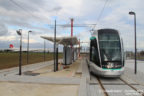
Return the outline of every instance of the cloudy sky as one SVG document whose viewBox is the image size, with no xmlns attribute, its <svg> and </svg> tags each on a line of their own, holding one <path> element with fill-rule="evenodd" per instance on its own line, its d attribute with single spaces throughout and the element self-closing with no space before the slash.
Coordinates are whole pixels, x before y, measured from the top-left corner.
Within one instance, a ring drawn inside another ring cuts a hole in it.
<svg viewBox="0 0 144 96">
<path fill-rule="evenodd" d="M 26 48 L 27 40 L 27 34 L 29 30 L 33 31 L 30 35 L 30 48 L 36 49 L 43 48 L 43 42 L 44 40 L 39 36 L 53 36 L 54 32 L 54 28 L 49 26 L 49 25 L 53 25 L 55 19 L 57 20 L 57 24 L 70 24 L 70 18 L 74 18 L 74 24 L 97 24 L 95 27 L 96 30 L 102 28 L 113 28 L 119 30 L 123 39 L 124 43 L 125 50 L 133 50 L 134 48 L 134 33 L 133 20 L 133 16 L 128 14 L 129 11 L 133 11 L 136 12 L 137 20 L 137 35 L 138 39 L 137 40 L 138 50 L 143 50 L 144 48 L 144 43 L 143 45 L 144 39 L 144 10 L 143 12 L 144 6 L 144 1 L 142 0 L 107 0 L 107 1 L 105 8 L 103 12 L 100 17 L 100 14 L 106 1 L 106 0 L 0 0 L 0 49 L 8 48 L 9 44 L 13 44 L 15 48 L 18 48 L 19 44 L 19 36 L 16 34 L 16 30 L 21 29 L 22 29 L 23 35 L 23 48 Z M 91 26 L 82 28 L 76 27 L 74 27 L 74 35 L 81 39 L 81 41 L 84 41 L 88 42 L 90 37 L 90 30 L 95 26 Z M 70 36 L 70 28 L 57 27 L 57 36 Z M 52 43 L 47 41 L 46 43 L 48 48 L 52 48 L 53 44 Z"/>
</svg>

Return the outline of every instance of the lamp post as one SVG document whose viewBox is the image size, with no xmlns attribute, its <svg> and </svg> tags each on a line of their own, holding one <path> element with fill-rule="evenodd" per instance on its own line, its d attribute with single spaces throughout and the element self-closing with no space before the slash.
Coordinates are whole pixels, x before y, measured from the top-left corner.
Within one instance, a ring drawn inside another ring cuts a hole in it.
<svg viewBox="0 0 144 96">
<path fill-rule="evenodd" d="M 27 65 L 29 62 L 29 33 L 33 31 L 28 31 L 28 37 L 27 50 Z"/>
<path fill-rule="evenodd" d="M 16 31 L 17 33 L 20 37 L 20 45 L 19 58 L 19 75 L 21 75 L 21 71 L 22 61 L 22 29 L 20 29 Z"/>
<path fill-rule="evenodd" d="M 137 48 L 136 35 L 136 13 L 131 11 L 129 13 L 130 15 L 134 15 L 134 25 L 135 37 L 135 75 L 137 72 L 137 60 L 136 62 L 137 59 L 137 55 L 136 57 L 137 52 Z"/>
</svg>

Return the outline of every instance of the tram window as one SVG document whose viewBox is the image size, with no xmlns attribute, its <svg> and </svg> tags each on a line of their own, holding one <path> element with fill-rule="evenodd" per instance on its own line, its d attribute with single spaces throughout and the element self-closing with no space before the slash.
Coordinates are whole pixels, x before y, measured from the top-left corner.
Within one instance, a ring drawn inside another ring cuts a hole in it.
<svg viewBox="0 0 144 96">
<path fill-rule="evenodd" d="M 99 32 L 98 39 L 99 37 L 99 42 L 101 57 L 102 62 L 105 61 L 121 61 L 121 45 L 119 36 L 117 32 L 110 30 L 104 30 L 108 32 L 105 32 L 101 30 L 101 32 Z"/>
<path fill-rule="evenodd" d="M 92 60 L 95 64 L 96 63 L 97 53 L 96 49 L 93 47 L 92 48 Z"/>
</svg>

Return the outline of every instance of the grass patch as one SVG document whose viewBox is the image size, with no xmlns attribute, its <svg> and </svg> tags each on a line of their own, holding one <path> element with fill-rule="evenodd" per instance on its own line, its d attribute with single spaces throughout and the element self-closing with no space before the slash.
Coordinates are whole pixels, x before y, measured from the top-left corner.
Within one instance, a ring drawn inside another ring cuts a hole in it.
<svg viewBox="0 0 144 96">
<path fill-rule="evenodd" d="M 4 69 L 13 67 L 17 67 L 19 63 L 19 53 L 15 52 L 17 53 L 7 52 L 2 52 L 4 53 L 0 53 L 0 69 Z M 44 60 L 44 54 L 42 53 L 29 53 L 29 64 L 38 63 L 39 62 L 43 62 Z M 28 65 L 27 62 L 27 54 L 26 53 L 22 53 L 22 65 Z M 53 53 L 46 53 L 45 56 L 46 56 L 45 60 L 48 61 L 53 59 Z M 63 57 L 62 53 L 59 53 L 59 58 L 62 58 Z"/>
</svg>

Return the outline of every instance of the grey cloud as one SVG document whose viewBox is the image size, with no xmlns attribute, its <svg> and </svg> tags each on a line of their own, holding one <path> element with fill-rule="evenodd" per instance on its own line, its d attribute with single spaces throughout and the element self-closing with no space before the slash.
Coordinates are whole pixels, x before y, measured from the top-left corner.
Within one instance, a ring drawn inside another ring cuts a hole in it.
<svg viewBox="0 0 144 96">
<path fill-rule="evenodd" d="M 15 19 L 13 19 L 7 20 L 9 19 L 4 19 L 0 21 L 2 21 L 2 22 L 7 24 L 8 25 L 17 26 L 30 27 L 32 26 L 27 22 L 22 20 Z"/>
<path fill-rule="evenodd" d="M 41 11 L 38 10 L 42 9 L 46 9 L 43 11 L 45 11 L 48 9 L 46 8 L 51 9 L 53 9 L 50 11 L 54 10 L 52 11 L 56 10 L 55 11 L 61 10 L 61 7 L 53 7 L 55 6 L 52 2 L 50 3 L 46 1 L 42 0 L 0 0 L 0 9 L 1 13 L 0 17 L 0 21 L 4 23 L 5 24 L 12 26 L 15 26 L 29 28 L 37 28 L 33 26 L 32 22 L 35 23 L 45 23 L 49 21 L 49 16 L 45 16 L 45 14 L 43 15 L 40 14 Z M 17 2 L 17 3 L 25 9 L 27 10 L 24 10 L 13 4 L 11 1 Z M 49 4 L 51 7 L 49 8 Z M 40 29 L 39 26 L 38 29 Z M 48 4 L 47 6 L 45 5 Z"/>
<path fill-rule="evenodd" d="M 74 22 L 76 25 L 77 23 L 82 23 L 87 21 L 87 23 L 96 23 L 97 22 L 97 18 L 103 6 L 103 5 L 106 0 L 74 0 L 74 3 L 73 2 L 71 2 L 70 6 L 66 6 L 69 1 L 67 0 L 12 0 L 24 7 L 27 11 L 25 11 L 24 10 L 16 6 L 10 0 L 0 0 L 0 13 L 2 14 L 0 15 L 0 21 L 6 25 L 10 26 L 10 29 L 14 29 L 18 27 L 26 28 L 26 31 L 28 29 L 35 31 L 33 33 L 30 33 L 35 35 L 34 37 L 37 39 L 38 35 L 47 34 L 50 35 L 53 34 L 54 31 L 53 29 L 48 29 L 49 27 L 45 27 L 43 24 L 49 23 L 48 20 L 46 17 L 49 17 L 51 19 L 51 17 L 55 15 L 54 12 L 56 13 L 58 10 L 59 14 L 58 15 L 59 15 L 58 17 L 64 17 L 65 22 L 67 20 L 65 18 L 69 17 L 70 16 L 72 17 L 73 15 L 74 19 L 75 19 Z M 103 16 L 101 19 L 100 23 L 98 25 L 96 28 L 103 28 L 103 27 L 114 27 L 114 28 L 118 28 L 122 33 L 124 36 L 127 36 L 125 34 L 127 32 L 128 33 L 132 32 L 129 30 L 131 28 L 131 25 L 126 23 L 130 23 L 127 21 L 127 18 L 125 19 L 122 18 L 126 15 L 127 16 L 128 15 L 127 12 L 129 9 L 136 9 L 137 12 L 137 25 L 138 23 L 141 23 L 141 26 L 143 26 L 144 22 L 143 22 L 143 11 L 142 10 L 143 9 L 143 3 L 141 3 L 142 2 L 142 0 L 138 0 L 138 1 L 135 0 L 127 1 L 126 0 L 108 0 L 108 5 L 106 6 Z M 5 33 L 6 31 L 3 31 L 4 29 L 7 29 L 6 26 L 2 26 L 0 25 L 0 35 L 5 35 L 6 33 Z M 57 34 L 64 33 L 63 30 L 57 29 Z M 32 17 L 29 13 L 30 13 L 32 14 L 35 15 L 35 17 Z M 81 4 L 76 4 L 77 1 L 82 1 L 82 2 L 77 2 Z M 131 42 L 129 40 L 128 45 L 130 45 Z M 42 25 L 38 26 L 39 23 L 42 24 Z M 35 47 L 40 47 L 36 45 L 34 45 Z M 37 16 L 41 18 L 35 18 Z M 143 27 L 141 27 L 141 30 L 143 30 Z M 27 11 L 30 12 L 27 14 Z M 138 2 L 138 3 L 135 3 L 135 2 Z M 138 4 L 141 3 L 141 5 Z M 120 25 L 123 25 L 123 26 L 120 26 Z M 77 31 L 77 29 L 74 29 Z M 82 37 L 80 33 L 80 36 Z M 127 38 L 127 37 L 124 37 L 124 38 Z M 137 7 L 138 5 L 139 7 Z M 34 24 L 35 22 L 36 24 Z M 139 29 L 138 27 L 137 29 Z M 0 44 L 1 46 L 2 44 Z M 51 24 L 52 22 L 50 23 Z M 130 28 L 129 27 L 130 26 Z"/>
<path fill-rule="evenodd" d="M 5 17 L 6 16 L 8 18 L 17 18 L 15 17 L 22 19 L 29 19 L 27 20 L 32 19 L 38 21 L 40 20 L 45 21 L 45 19 L 49 19 L 45 17 L 47 16 L 45 16 L 40 14 L 40 10 L 43 10 L 46 5 L 44 0 L 0 0 L 0 6 L 1 16 Z"/>
<path fill-rule="evenodd" d="M 59 6 L 57 7 L 52 8 L 54 9 L 49 10 L 50 12 L 55 11 L 59 11 L 63 8 Z"/>
<path fill-rule="evenodd" d="M 1 42 L 0 40 L 0 49 L 1 49 L 9 48 L 9 44 L 11 43 L 5 41 Z"/>
<path fill-rule="evenodd" d="M 8 33 L 8 29 L 7 28 L 4 24 L 0 24 L 0 36 L 6 35 Z"/>
<path fill-rule="evenodd" d="M 31 25 L 33 24 L 29 24 L 31 23 L 26 20 L 16 19 L 0 19 L 1 22 L 6 24 L 10 26 L 14 26 L 24 28 L 28 28 L 30 30 L 34 31 L 32 34 L 34 35 L 41 34 L 49 32 L 51 32 L 51 30 L 47 28 L 36 26 Z M 6 29 L 8 28 L 2 24 L 1 25 L 2 27 L 0 27 L 1 28 L 3 28 L 4 31 L 4 27 Z M 2 25 L 3 25 L 4 26 L 2 26 Z M 52 28 L 52 30 L 53 30 L 53 29 Z"/>
<path fill-rule="evenodd" d="M 37 6 L 43 6 L 44 4 L 43 0 L 0 0 L 0 6 L 4 8 L 6 8 L 4 9 L 11 11 L 9 10 L 14 11 L 38 11 L 36 10 L 40 7 Z M 22 10 L 23 9 L 25 10 Z"/>
</svg>

